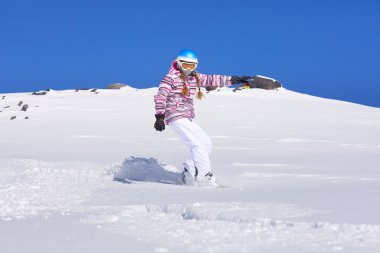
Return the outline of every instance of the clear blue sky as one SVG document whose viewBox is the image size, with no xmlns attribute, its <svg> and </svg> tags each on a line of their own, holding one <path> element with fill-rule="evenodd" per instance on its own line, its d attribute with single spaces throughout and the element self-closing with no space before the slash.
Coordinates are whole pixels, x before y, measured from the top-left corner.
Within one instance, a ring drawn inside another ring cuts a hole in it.
<svg viewBox="0 0 380 253">
<path fill-rule="evenodd" d="M 360 103 L 380 107 L 380 1 L 374 0 L 295 0 L 197 1 L 170 1 L 84 0 L 0 0 L 0 93 L 11 92 L 31 91 L 49 88 L 60 89 L 91 87 L 104 87 L 109 83 L 120 82 L 139 88 L 156 86 L 167 71 L 170 63 L 182 48 L 191 48 L 197 51 L 200 63 L 198 69 L 200 73 L 235 75 L 265 75 L 278 79 L 289 89 L 314 95 Z"/>
</svg>

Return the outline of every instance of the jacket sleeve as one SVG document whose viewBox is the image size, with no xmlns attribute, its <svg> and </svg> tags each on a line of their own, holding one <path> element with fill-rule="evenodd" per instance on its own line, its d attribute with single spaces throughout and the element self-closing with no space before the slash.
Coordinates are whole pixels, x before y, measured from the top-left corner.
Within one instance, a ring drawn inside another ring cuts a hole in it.
<svg viewBox="0 0 380 253">
<path fill-rule="evenodd" d="M 214 86 L 221 87 L 226 86 L 230 86 L 231 84 L 230 79 L 231 81 L 231 76 L 221 75 L 210 75 L 202 74 L 198 73 L 198 74 L 200 81 L 202 87 Z"/>
<path fill-rule="evenodd" d="M 173 80 L 171 77 L 167 76 L 165 76 L 161 81 L 159 87 L 158 92 L 154 97 L 155 106 L 156 114 L 164 114 L 165 112 L 167 96 L 168 96 L 172 89 Z"/>
</svg>

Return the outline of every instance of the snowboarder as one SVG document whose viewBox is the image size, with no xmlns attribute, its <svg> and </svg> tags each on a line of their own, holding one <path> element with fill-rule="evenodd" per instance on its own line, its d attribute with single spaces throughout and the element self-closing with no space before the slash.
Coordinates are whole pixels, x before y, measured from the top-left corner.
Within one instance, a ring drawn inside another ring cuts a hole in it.
<svg viewBox="0 0 380 253">
<path fill-rule="evenodd" d="M 221 75 L 209 75 L 201 74 L 195 71 L 198 65 L 198 58 L 196 53 L 192 50 L 188 49 L 183 49 L 178 55 L 176 59 L 172 63 L 168 73 L 161 81 L 159 87 L 158 92 L 154 97 L 156 115 L 155 113 L 156 120 L 154 127 L 157 131 L 161 131 L 165 130 L 165 123 L 170 126 L 182 141 L 187 145 L 190 150 L 191 158 L 183 163 L 184 169 L 182 176 L 184 184 L 208 183 L 216 187 L 216 181 L 211 171 L 212 171 L 209 156 L 212 149 L 212 143 L 210 138 L 194 120 L 194 96 L 201 100 L 204 96 L 201 87 L 217 86 L 221 87 L 241 83 L 246 83 L 254 77 L 246 76 L 242 77 Z"/>
</svg>

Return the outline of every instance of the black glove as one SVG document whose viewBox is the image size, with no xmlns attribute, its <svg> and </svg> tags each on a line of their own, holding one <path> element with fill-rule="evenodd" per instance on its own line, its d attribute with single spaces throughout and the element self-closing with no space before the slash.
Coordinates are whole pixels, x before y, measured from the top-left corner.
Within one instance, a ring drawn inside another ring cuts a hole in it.
<svg viewBox="0 0 380 253">
<path fill-rule="evenodd" d="M 242 77 L 236 76 L 232 76 L 230 81 L 232 85 L 233 84 L 246 83 L 250 82 L 248 81 L 254 78 L 254 76 L 240 76 Z"/>
<path fill-rule="evenodd" d="M 155 114 L 156 120 L 155 125 L 154 123 L 154 127 L 157 131 L 161 131 L 165 130 L 164 114 Z"/>
</svg>

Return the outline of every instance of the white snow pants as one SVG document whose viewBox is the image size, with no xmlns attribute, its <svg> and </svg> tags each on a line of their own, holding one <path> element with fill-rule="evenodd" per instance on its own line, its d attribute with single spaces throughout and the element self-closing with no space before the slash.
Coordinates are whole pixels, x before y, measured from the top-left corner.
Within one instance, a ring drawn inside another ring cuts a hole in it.
<svg viewBox="0 0 380 253">
<path fill-rule="evenodd" d="M 197 168 L 199 176 L 203 176 L 212 170 L 211 169 L 209 155 L 212 149 L 212 143 L 210 137 L 203 131 L 199 125 L 194 122 L 187 119 L 179 119 L 169 124 L 173 130 L 184 143 L 190 148 L 191 158 L 183 163 L 185 167 L 192 175 L 196 175 L 196 168 Z"/>
</svg>

